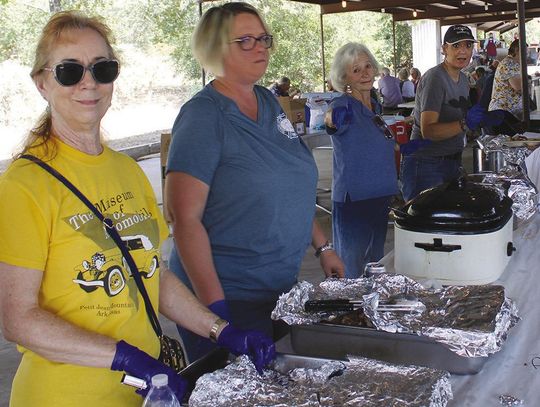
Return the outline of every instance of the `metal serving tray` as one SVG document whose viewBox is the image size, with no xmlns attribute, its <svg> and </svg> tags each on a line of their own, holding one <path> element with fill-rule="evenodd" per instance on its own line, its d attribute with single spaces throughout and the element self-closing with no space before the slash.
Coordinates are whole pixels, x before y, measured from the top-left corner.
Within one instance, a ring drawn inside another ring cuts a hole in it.
<svg viewBox="0 0 540 407">
<path fill-rule="evenodd" d="M 189 398 L 195 386 L 197 379 L 203 375 L 225 367 L 229 362 L 229 353 L 224 349 L 219 348 L 212 351 L 208 354 L 190 364 L 183 370 L 179 373 L 188 383 L 187 391 L 185 396 L 181 403 L 183 407 L 189 405 Z M 277 353 L 272 368 L 280 373 L 285 374 L 291 370 L 297 368 L 305 368 L 316 369 L 332 360 L 325 358 L 316 358 L 285 353 Z"/>
<path fill-rule="evenodd" d="M 326 363 L 337 359 L 333 358 L 332 359 L 324 358 L 318 358 L 298 355 L 283 353 L 277 353 L 276 358 L 273 365 L 273 369 L 283 374 L 287 374 L 291 370 L 297 368 L 304 368 L 315 369 L 320 367 Z M 340 360 L 344 361 L 347 359 L 342 359 Z"/>
<path fill-rule="evenodd" d="M 310 325 L 291 325 L 291 342 L 294 352 L 306 356 L 336 359 L 345 359 L 348 354 L 361 356 L 397 364 L 408 365 L 416 365 L 434 368 L 447 371 L 454 374 L 476 374 L 481 370 L 488 357 L 462 357 L 451 351 L 443 345 L 429 338 L 410 334 L 385 332 L 374 329 L 321 323 Z"/>
</svg>

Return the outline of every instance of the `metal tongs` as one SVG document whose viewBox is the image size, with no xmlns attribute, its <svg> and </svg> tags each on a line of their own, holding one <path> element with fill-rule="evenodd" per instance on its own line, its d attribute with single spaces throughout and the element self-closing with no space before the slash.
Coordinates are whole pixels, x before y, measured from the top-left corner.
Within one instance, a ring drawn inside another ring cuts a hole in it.
<svg viewBox="0 0 540 407">
<path fill-rule="evenodd" d="M 352 311 L 363 307 L 368 304 L 363 300 L 337 299 L 332 299 L 330 300 L 308 300 L 304 305 L 304 310 L 307 312 L 327 312 Z M 390 301 L 373 301 L 370 305 L 375 311 L 382 312 L 416 312 L 421 313 L 425 311 L 426 307 L 422 302 L 415 298 L 400 298 L 398 299 L 393 299 Z"/>
</svg>

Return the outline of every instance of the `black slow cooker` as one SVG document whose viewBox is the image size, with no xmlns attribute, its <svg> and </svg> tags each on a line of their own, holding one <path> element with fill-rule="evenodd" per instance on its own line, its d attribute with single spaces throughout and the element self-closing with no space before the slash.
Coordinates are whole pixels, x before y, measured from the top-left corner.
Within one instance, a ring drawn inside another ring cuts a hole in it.
<svg viewBox="0 0 540 407">
<path fill-rule="evenodd" d="M 497 187 L 473 182 L 466 177 L 459 178 L 422 192 L 408 203 L 402 209 L 394 209 L 395 221 L 398 226 L 411 231 L 431 233 L 462 234 L 473 234 L 490 233 L 501 229 L 513 215 L 512 208 L 513 201 L 505 195 L 503 191 Z"/>
</svg>

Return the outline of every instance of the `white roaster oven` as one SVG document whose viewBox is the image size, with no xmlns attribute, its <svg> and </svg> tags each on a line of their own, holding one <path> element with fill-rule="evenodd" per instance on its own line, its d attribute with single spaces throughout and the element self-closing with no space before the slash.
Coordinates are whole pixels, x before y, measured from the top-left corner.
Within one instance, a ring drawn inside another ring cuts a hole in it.
<svg viewBox="0 0 540 407">
<path fill-rule="evenodd" d="M 513 245 L 513 223 L 512 200 L 496 187 L 473 182 L 463 177 L 422 192 L 401 209 L 395 209 L 395 271 L 417 280 L 436 279 L 444 285 L 471 285 L 492 283 L 501 275 L 515 249 Z"/>
</svg>

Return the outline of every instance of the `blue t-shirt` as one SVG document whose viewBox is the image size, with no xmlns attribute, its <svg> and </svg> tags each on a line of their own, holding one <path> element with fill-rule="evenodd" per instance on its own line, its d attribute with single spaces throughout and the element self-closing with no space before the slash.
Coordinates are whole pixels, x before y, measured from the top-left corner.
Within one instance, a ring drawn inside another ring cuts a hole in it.
<svg viewBox="0 0 540 407">
<path fill-rule="evenodd" d="M 315 210 L 316 188 L 318 176 L 316 165 L 310 151 L 294 130 L 275 97 L 268 89 L 258 86 L 254 88 L 258 105 L 258 117 L 256 122 L 244 115 L 233 100 L 217 92 L 210 83 L 182 107 L 172 129 L 172 139 L 166 171 L 185 172 L 209 185 L 210 189 L 202 221 L 209 236 L 214 263 L 227 300 L 275 300 L 279 294 L 290 289 L 295 283 L 305 251 L 310 241 Z M 189 281 L 180 261 L 178 253 L 174 250 L 171 257 L 171 270 L 190 287 Z"/>
<path fill-rule="evenodd" d="M 363 103 L 345 93 L 332 101 L 331 108 L 348 105 L 352 108 L 353 116 L 350 124 L 341 125 L 331 136 L 333 147 L 333 175 L 332 200 L 338 202 L 345 202 L 348 193 L 351 200 L 355 201 L 393 195 L 398 192 L 394 150 L 394 141 L 386 138 L 383 131 L 374 121 L 375 113 L 368 109 Z M 381 109 L 380 105 L 372 98 L 372 103 L 375 108 L 375 112 L 380 113 Z"/>
</svg>

